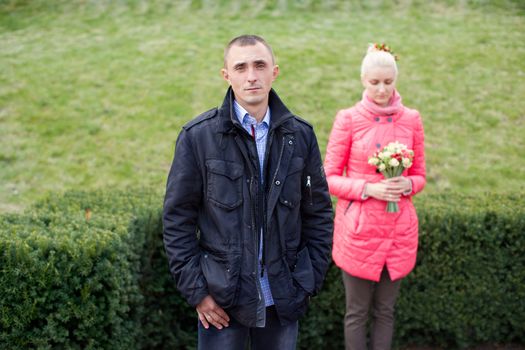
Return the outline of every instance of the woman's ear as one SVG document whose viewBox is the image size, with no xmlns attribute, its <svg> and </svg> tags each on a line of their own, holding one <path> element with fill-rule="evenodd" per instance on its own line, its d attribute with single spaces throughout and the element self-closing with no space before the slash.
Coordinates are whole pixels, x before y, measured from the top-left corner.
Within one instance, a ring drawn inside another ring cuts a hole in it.
<svg viewBox="0 0 525 350">
<path fill-rule="evenodd" d="M 366 88 L 366 80 L 365 75 L 361 75 L 361 80 L 362 86 Z"/>
</svg>

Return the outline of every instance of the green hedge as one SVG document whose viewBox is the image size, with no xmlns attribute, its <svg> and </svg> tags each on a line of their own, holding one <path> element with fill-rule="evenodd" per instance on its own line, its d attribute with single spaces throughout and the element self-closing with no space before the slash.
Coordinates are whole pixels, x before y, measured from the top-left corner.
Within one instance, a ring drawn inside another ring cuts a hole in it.
<svg viewBox="0 0 525 350">
<path fill-rule="evenodd" d="M 129 349 L 184 348 L 185 344 L 194 344 L 193 329 L 186 318 L 177 315 L 188 315 L 188 308 L 177 295 L 167 269 L 161 238 L 160 208 L 163 198 L 157 193 L 133 190 L 86 193 L 82 192 L 69 192 L 64 195 L 51 197 L 37 204 L 24 215 L 7 215 L 0 218 L 0 348 L 17 349 Z"/>
<path fill-rule="evenodd" d="M 525 194 L 517 195 L 452 196 L 446 195 L 427 197 L 417 205 L 421 231 L 417 267 L 407 278 L 398 305 L 397 320 L 397 336 L 399 340 L 435 344 L 448 347 L 452 346 L 462 348 L 470 345 L 487 342 L 519 342 L 525 345 Z"/>
<path fill-rule="evenodd" d="M 483 343 L 516 343 L 525 344 L 525 198 L 524 194 L 507 196 L 486 194 L 474 197 L 455 194 L 423 196 L 416 201 L 420 223 L 420 239 L 416 269 L 403 281 L 396 309 L 395 343 L 397 347 L 415 344 L 440 346 L 447 349 L 462 348 Z M 344 291 L 339 270 L 332 266 L 321 294 L 315 299 L 301 326 L 300 340 L 301 348 L 338 349 L 343 348 L 343 337 Z"/>
<path fill-rule="evenodd" d="M 145 190 L 124 191 L 72 192 L 51 197 L 39 203 L 22 215 L 0 215 L 0 348 L 19 349 L 194 349 L 196 342 L 196 312 L 187 306 L 175 289 L 169 273 L 162 243 L 161 194 Z M 400 347 L 409 344 L 439 345 L 448 348 L 462 348 L 484 342 L 512 342 L 525 344 L 525 197 L 521 195 L 508 196 L 484 195 L 475 198 L 450 194 L 439 196 L 423 196 L 416 203 L 420 220 L 420 245 L 416 269 L 404 280 L 396 312 L 395 343 Z M 299 349 L 343 349 L 342 319 L 344 311 L 344 293 L 339 270 L 332 265 L 321 294 L 312 300 L 310 311 L 301 322 Z"/>
</svg>

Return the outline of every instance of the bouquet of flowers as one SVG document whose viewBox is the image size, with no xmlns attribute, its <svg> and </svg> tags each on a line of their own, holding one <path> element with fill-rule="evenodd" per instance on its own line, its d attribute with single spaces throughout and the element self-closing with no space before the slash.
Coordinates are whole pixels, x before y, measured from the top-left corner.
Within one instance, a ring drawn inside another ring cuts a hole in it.
<svg viewBox="0 0 525 350">
<path fill-rule="evenodd" d="M 368 158 L 368 164 L 376 167 L 378 171 L 382 173 L 385 178 L 391 178 L 399 176 L 403 173 L 404 170 L 409 168 L 413 165 L 414 152 L 408 149 L 407 146 L 396 141 L 388 144 L 382 150 L 376 151 L 373 155 Z M 398 212 L 399 208 L 397 202 L 388 202 L 386 210 L 388 212 Z"/>
</svg>

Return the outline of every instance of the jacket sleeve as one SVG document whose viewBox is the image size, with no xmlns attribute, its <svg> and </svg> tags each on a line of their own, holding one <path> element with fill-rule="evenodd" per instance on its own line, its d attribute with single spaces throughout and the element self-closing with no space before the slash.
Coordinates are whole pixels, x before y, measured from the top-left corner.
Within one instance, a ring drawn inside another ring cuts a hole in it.
<svg viewBox="0 0 525 350">
<path fill-rule="evenodd" d="M 328 142 L 325 160 L 325 167 L 326 175 L 329 187 L 330 193 L 338 198 L 355 201 L 359 201 L 363 200 L 362 195 L 366 180 L 361 178 L 354 178 L 343 176 L 343 173 L 348 161 L 352 144 L 352 130 L 351 119 L 348 115 L 348 111 L 342 110 L 337 113 Z"/>
<path fill-rule="evenodd" d="M 301 239 L 307 248 L 312 264 L 314 275 L 314 286 L 313 295 L 317 294 L 323 283 L 324 278 L 330 262 L 330 253 L 332 244 L 333 230 L 333 217 L 332 206 L 318 144 L 315 135 L 312 130 L 312 141 L 310 145 L 309 152 L 305 167 L 305 175 L 309 176 L 310 182 L 308 182 L 308 176 L 302 186 L 304 193 L 301 203 L 301 214 L 302 226 Z"/>
<path fill-rule="evenodd" d="M 200 266 L 200 251 L 197 234 L 197 222 L 198 210 L 202 196 L 203 180 L 193 150 L 190 138 L 187 131 L 183 129 L 177 140 L 174 158 L 168 178 L 163 211 L 163 235 L 170 271 L 176 282 L 177 287 L 190 305 L 197 306 L 203 298 L 208 295 L 207 284 Z"/>
<path fill-rule="evenodd" d="M 412 183 L 412 190 L 411 195 L 414 195 L 419 192 L 423 189 L 426 183 L 426 165 L 425 161 L 424 140 L 424 132 L 421 118 L 418 112 L 416 118 L 416 123 L 415 127 L 413 144 L 414 158 L 412 167 L 409 168 L 407 174 Z"/>
</svg>

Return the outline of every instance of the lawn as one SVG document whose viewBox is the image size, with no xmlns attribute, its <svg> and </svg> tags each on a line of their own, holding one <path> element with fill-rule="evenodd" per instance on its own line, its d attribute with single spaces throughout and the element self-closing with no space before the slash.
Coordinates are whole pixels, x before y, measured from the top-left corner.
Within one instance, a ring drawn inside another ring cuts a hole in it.
<svg viewBox="0 0 525 350">
<path fill-rule="evenodd" d="M 245 33 L 256 33 L 266 38 L 274 49 L 282 72 L 274 87 L 291 109 L 314 125 L 323 154 L 335 112 L 356 103 L 362 92 L 359 77 L 360 62 L 369 42 L 388 42 L 400 58 L 398 88 L 405 104 L 421 111 L 425 127 L 428 181 L 425 193 L 452 191 L 467 193 L 524 191 L 525 156 L 521 153 L 525 147 L 525 6 L 524 1 L 425 1 L 421 0 L 375 1 L 309 0 L 239 1 L 88 1 L 0 0 L 0 212 L 20 211 L 50 191 L 135 186 L 152 186 L 162 192 L 173 153 L 174 143 L 182 125 L 196 115 L 221 103 L 227 85 L 220 76 L 223 46 L 234 36 Z"/>
</svg>

